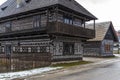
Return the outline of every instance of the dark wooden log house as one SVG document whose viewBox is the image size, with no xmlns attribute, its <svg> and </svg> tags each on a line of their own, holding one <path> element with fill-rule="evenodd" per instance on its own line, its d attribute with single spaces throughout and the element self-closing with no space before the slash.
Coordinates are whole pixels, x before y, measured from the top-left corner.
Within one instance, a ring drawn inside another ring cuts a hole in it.
<svg viewBox="0 0 120 80">
<path fill-rule="evenodd" d="M 111 21 L 107 22 L 96 23 L 96 37 L 94 39 L 90 39 L 86 41 L 88 42 L 85 42 L 84 47 L 84 56 L 88 56 L 101 57 L 107 57 L 114 56 L 113 53 L 114 44 L 115 42 L 119 42 L 118 39 L 116 32 Z M 90 24 L 86 25 L 90 28 L 92 25 Z"/>
<path fill-rule="evenodd" d="M 83 51 L 83 47 L 82 46 L 83 42 L 89 39 L 91 39 L 95 37 L 95 20 L 98 19 L 79 4 L 79 3 L 74 0 L 7 0 L 5 3 L 0 6 L 1 9 L 0 14 L 0 52 L 3 56 L 12 57 L 13 59 L 14 55 L 17 58 L 21 56 L 23 57 L 25 56 L 29 57 L 27 55 L 34 54 L 35 61 L 38 57 L 38 61 L 44 58 L 46 58 L 45 60 L 51 59 L 52 61 L 71 60 L 82 60 Z M 85 25 L 86 22 L 90 21 L 93 20 L 93 29 L 87 29 Z M 26 59 L 31 61 L 33 57 L 29 58 Z M 45 57 L 45 53 L 46 55 L 48 57 Z M 40 58 L 39 60 L 39 56 L 41 56 Z"/>
</svg>

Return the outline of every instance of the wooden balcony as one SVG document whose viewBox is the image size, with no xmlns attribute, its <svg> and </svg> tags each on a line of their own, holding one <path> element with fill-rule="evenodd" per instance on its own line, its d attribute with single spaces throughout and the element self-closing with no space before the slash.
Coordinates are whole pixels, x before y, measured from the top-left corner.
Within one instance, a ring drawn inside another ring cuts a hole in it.
<svg viewBox="0 0 120 80">
<path fill-rule="evenodd" d="M 66 35 L 71 36 L 84 38 L 91 39 L 95 37 L 95 30 L 83 28 L 84 27 L 79 27 L 72 25 L 67 24 L 59 22 L 49 22 L 47 27 L 47 31 L 49 34 L 53 34 Z"/>
<path fill-rule="evenodd" d="M 2 33 L 0 33 L 0 40 L 12 39 L 16 39 L 20 38 L 21 39 L 30 38 L 30 36 L 33 37 L 37 37 L 41 35 L 41 34 L 45 34 L 48 33 L 48 36 L 50 34 L 63 35 L 75 37 L 85 38 L 87 39 L 91 39 L 95 37 L 95 31 L 90 29 L 82 28 L 84 27 L 79 27 L 72 25 L 67 24 L 59 22 L 48 22 L 47 26 L 45 27 L 41 27 L 29 29 L 21 30 L 17 31 L 13 31 L 6 33 L 8 32 Z M 26 37 L 27 36 L 29 37 Z"/>
</svg>

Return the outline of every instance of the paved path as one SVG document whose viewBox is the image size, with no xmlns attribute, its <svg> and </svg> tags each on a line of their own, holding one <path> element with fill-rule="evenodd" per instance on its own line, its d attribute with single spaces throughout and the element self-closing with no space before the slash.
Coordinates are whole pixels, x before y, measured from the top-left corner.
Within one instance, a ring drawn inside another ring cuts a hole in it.
<svg viewBox="0 0 120 80">
<path fill-rule="evenodd" d="M 84 60 L 95 61 L 95 63 L 84 65 L 80 66 L 72 67 L 68 69 L 64 69 L 55 71 L 53 71 L 46 73 L 38 75 L 32 76 L 25 79 L 28 80 L 120 80 L 120 58 L 111 59 L 107 59 L 93 58 L 95 59 L 91 58 L 87 58 Z"/>
</svg>

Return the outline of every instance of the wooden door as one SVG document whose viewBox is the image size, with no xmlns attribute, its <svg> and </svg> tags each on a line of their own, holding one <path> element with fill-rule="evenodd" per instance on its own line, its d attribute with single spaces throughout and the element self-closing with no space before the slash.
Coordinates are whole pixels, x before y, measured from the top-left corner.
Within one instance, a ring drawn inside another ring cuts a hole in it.
<svg viewBox="0 0 120 80">
<path fill-rule="evenodd" d="M 12 50 L 11 45 L 6 45 L 5 49 L 6 48 L 5 50 L 6 58 L 10 59 L 11 57 Z"/>
</svg>

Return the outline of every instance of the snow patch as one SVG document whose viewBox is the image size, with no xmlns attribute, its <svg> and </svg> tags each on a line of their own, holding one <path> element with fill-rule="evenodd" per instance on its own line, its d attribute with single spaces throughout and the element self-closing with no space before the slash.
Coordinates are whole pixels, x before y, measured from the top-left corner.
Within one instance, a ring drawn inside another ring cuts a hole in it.
<svg viewBox="0 0 120 80">
<path fill-rule="evenodd" d="M 24 77 L 33 75 L 40 74 L 44 72 L 45 72 L 58 69 L 63 68 L 61 67 L 44 67 L 46 68 L 41 68 L 35 69 L 24 71 L 16 72 L 4 73 L 0 73 L 0 80 L 11 80 L 12 79 Z"/>
</svg>

